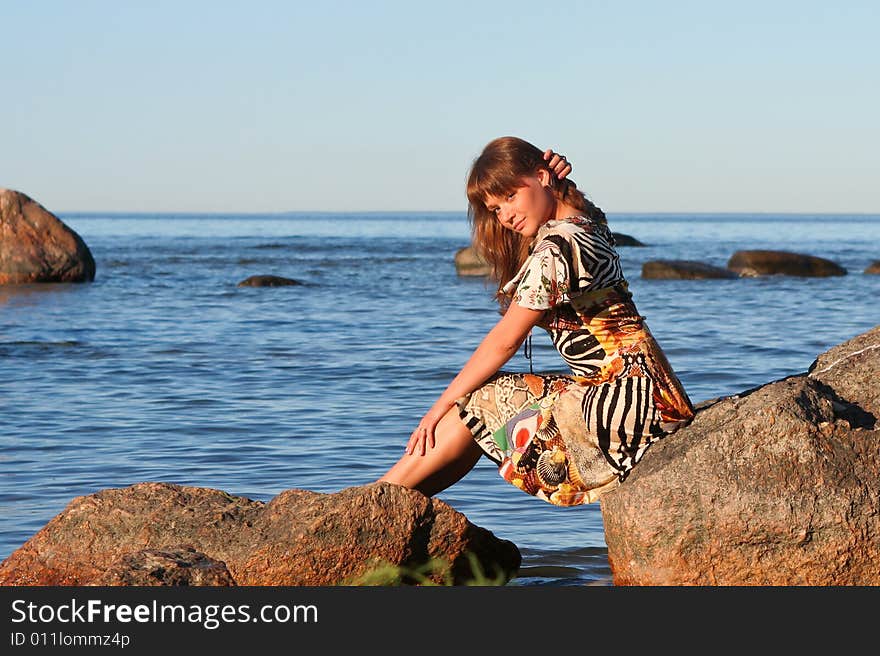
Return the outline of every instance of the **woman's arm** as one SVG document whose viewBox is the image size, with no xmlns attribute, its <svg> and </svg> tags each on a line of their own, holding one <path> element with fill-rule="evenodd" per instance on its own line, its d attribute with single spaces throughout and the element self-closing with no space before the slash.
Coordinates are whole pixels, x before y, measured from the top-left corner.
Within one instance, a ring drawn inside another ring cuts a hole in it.
<svg viewBox="0 0 880 656">
<path fill-rule="evenodd" d="M 412 434 L 406 448 L 406 453 L 424 455 L 426 447 L 434 448 L 434 429 L 440 420 L 454 404 L 456 399 L 475 390 L 498 371 L 516 352 L 533 327 L 540 321 L 545 311 L 525 308 L 513 302 L 498 322 L 487 334 L 460 371 L 426 414 Z"/>
</svg>

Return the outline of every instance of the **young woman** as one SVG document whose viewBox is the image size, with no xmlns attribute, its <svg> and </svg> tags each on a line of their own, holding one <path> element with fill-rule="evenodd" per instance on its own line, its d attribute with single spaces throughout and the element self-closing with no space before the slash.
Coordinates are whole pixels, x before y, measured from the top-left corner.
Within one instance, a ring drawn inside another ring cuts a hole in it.
<svg viewBox="0 0 880 656">
<path fill-rule="evenodd" d="M 403 456 L 380 480 L 413 488 L 432 496 L 460 480 L 483 454 L 494 460 L 503 478 L 530 494 L 560 506 L 590 503 L 622 482 L 652 443 L 690 421 L 695 413 L 690 400 L 632 300 L 604 214 L 565 175 L 570 169 L 564 159 L 513 136 L 491 140 L 470 168 L 467 191 L 474 246 L 492 266 L 502 316 L 411 434 Z M 547 330 L 555 346 L 572 371 L 570 375 L 502 372 L 501 367 L 514 355 L 535 325 Z"/>
</svg>

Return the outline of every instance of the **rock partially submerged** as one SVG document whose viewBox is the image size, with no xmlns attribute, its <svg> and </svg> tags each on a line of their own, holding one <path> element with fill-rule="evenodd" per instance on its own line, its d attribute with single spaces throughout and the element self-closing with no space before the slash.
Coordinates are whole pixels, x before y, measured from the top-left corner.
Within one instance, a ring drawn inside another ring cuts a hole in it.
<svg viewBox="0 0 880 656">
<path fill-rule="evenodd" d="M 486 575 L 511 579 L 517 572 L 522 558 L 516 546 L 469 522 L 466 517 L 442 501 L 394 484 L 375 483 L 328 494 L 296 489 L 286 490 L 267 503 L 233 496 L 219 490 L 160 483 L 140 483 L 129 487 L 110 489 L 77 498 L 0 565 L 0 585 L 205 585 L 322 586 L 347 584 L 387 564 L 415 571 L 435 559 L 445 562 L 449 570 L 435 572 L 431 578 L 440 584 L 447 574 L 454 585 L 473 579 L 472 556 Z"/>
<path fill-rule="evenodd" d="M 880 274 L 880 260 L 876 260 L 866 267 L 863 273 L 868 274 Z"/>
<path fill-rule="evenodd" d="M 697 261 L 687 260 L 654 260 L 645 262 L 642 266 L 641 276 L 646 279 L 722 279 L 739 278 L 738 274 L 729 269 L 718 267 Z"/>
<path fill-rule="evenodd" d="M 645 247 L 646 245 L 635 237 L 623 233 L 613 232 L 612 234 L 616 247 Z"/>
<path fill-rule="evenodd" d="M 491 272 L 491 268 L 484 258 L 483 259 L 471 245 L 460 249 L 455 253 L 454 260 L 457 273 L 463 276 L 488 276 Z"/>
<path fill-rule="evenodd" d="M 623 485 L 600 499 L 614 585 L 880 585 L 880 405 L 880 326 L 819 355 L 810 371 L 701 406 L 692 424 L 653 445 Z"/>
<path fill-rule="evenodd" d="M 847 275 L 847 270 L 838 264 L 825 258 L 804 254 L 778 250 L 742 250 L 734 253 L 728 261 L 727 267 L 744 277 L 753 277 L 769 275 L 784 275 L 804 277 L 823 277 Z"/>
<path fill-rule="evenodd" d="M 238 287 L 266 287 L 289 286 L 295 286 L 302 285 L 302 283 L 294 279 L 273 275 L 262 274 L 250 276 L 237 284 Z"/>
<path fill-rule="evenodd" d="M 14 190 L 0 189 L 0 284 L 44 283 L 49 282 L 91 282 L 95 276 L 95 261 L 88 247 L 79 235 L 57 217 L 27 195 Z"/>
</svg>

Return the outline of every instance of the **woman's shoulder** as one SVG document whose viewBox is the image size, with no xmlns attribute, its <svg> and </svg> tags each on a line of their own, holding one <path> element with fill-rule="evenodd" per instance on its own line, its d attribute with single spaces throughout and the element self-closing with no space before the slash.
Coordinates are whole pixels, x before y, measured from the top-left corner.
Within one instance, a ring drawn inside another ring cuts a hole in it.
<svg viewBox="0 0 880 656">
<path fill-rule="evenodd" d="M 560 237 L 569 241 L 575 240 L 580 241 L 590 237 L 608 240 L 611 236 L 606 223 L 586 216 L 577 215 L 559 219 L 552 219 L 546 222 L 539 230 L 535 239 L 536 244 L 544 240 L 557 241 Z"/>
</svg>

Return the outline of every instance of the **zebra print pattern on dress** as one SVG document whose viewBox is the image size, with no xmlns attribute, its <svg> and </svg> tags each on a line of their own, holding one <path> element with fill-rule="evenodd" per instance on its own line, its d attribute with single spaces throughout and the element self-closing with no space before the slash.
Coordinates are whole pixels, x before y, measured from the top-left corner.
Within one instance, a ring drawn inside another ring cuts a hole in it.
<svg viewBox="0 0 880 656">
<path fill-rule="evenodd" d="M 578 277 L 572 280 L 569 297 L 594 289 L 600 289 L 621 283 L 624 279 L 619 256 L 613 246 L 613 238 L 604 226 L 596 227 L 592 230 L 578 230 L 567 234 L 578 245 L 579 266 L 574 265 L 571 243 L 563 235 L 551 234 L 544 238 L 555 244 L 560 251 L 569 271 L 577 271 Z"/>
<path fill-rule="evenodd" d="M 545 239 L 555 245 L 566 268 L 566 275 L 573 283 L 568 297 L 576 297 L 583 292 L 609 288 L 625 281 L 618 254 L 613 247 L 613 238 L 605 226 L 597 226 L 592 230 L 579 230 L 568 233 L 568 238 L 559 234 L 548 235 Z M 597 339 L 588 329 L 569 330 L 561 328 L 551 328 L 549 332 L 553 343 L 574 374 L 590 377 L 598 373 L 607 355 Z M 577 245 L 577 262 L 575 262 L 570 239 Z M 577 277 L 571 276 L 571 272 L 578 272 Z"/>
<path fill-rule="evenodd" d="M 460 410 L 459 414 L 461 418 L 477 443 L 483 450 L 486 455 L 498 465 L 502 462 L 503 454 L 493 439 L 492 433 L 487 428 L 484 422 L 476 415 Z"/>
<path fill-rule="evenodd" d="M 650 445 L 665 434 L 660 425 L 659 412 L 653 401 L 653 381 L 648 377 L 633 376 L 620 379 L 590 388 L 583 398 L 582 408 L 587 428 L 597 436 L 599 447 L 608 463 L 615 469 L 622 480 L 639 460 Z"/>
<path fill-rule="evenodd" d="M 574 375 L 591 377 L 599 373 L 601 366 L 607 355 L 596 337 L 586 330 L 558 330 L 550 329 L 550 337 L 555 347 L 570 368 Z"/>
</svg>

